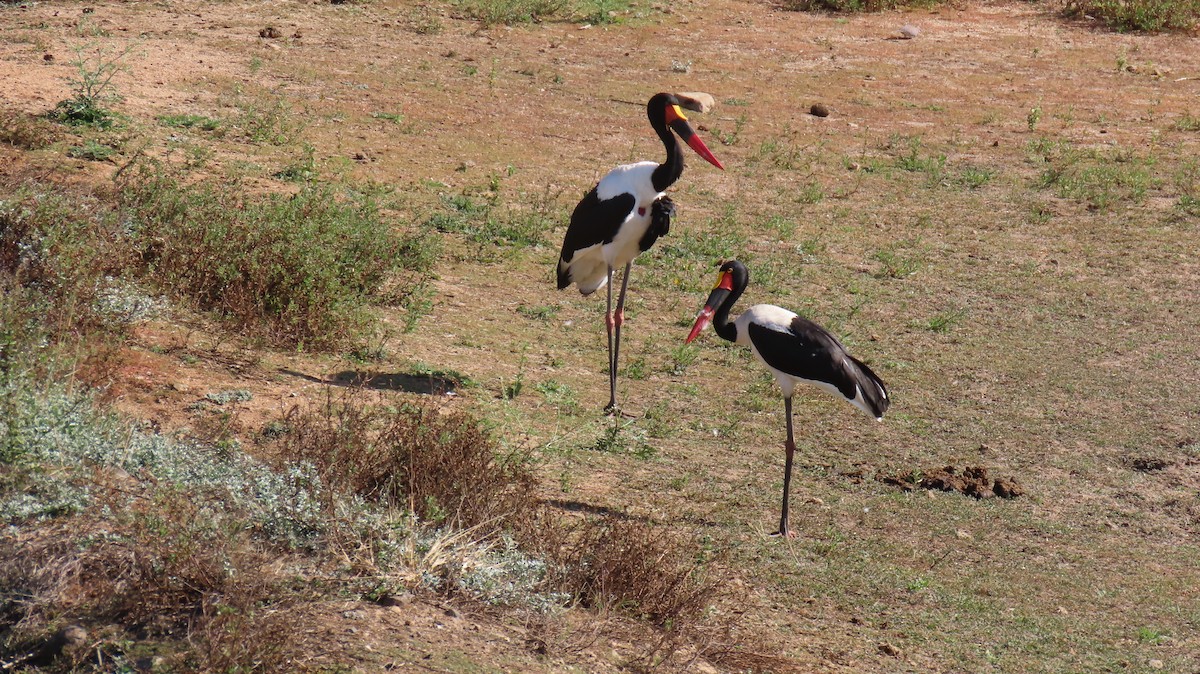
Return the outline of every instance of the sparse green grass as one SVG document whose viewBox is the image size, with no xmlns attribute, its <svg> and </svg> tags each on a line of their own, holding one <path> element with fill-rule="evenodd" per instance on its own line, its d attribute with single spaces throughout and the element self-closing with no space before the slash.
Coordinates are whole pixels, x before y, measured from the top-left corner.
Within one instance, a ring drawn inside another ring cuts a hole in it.
<svg viewBox="0 0 1200 674">
<path fill-rule="evenodd" d="M 1193 116 L 1189 113 L 1186 113 L 1176 121 L 1174 125 L 1177 130 L 1187 132 L 1193 132 L 1200 131 L 1200 117 Z"/>
<path fill-rule="evenodd" d="M 549 201 L 534 204 L 532 208 L 520 209 L 500 205 L 500 178 L 494 177 L 489 188 L 469 190 L 440 197 L 444 207 L 425 218 L 424 227 L 444 233 L 462 235 L 476 247 L 470 252 L 475 259 L 497 259 L 496 247 L 501 245 L 517 248 L 536 246 L 546 243 L 545 233 L 555 225 L 560 214 L 556 205 Z"/>
</svg>

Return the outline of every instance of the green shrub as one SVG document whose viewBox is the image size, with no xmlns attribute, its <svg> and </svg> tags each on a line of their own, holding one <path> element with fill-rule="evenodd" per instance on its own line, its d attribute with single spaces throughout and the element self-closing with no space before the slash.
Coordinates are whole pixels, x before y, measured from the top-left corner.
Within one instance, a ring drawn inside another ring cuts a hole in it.
<svg viewBox="0 0 1200 674">
<path fill-rule="evenodd" d="M 280 345 L 319 349 L 338 348 L 361 338 L 375 320 L 368 310 L 373 304 L 403 304 L 407 298 L 422 296 L 438 251 L 428 238 L 403 236 L 382 219 L 373 201 L 359 194 L 347 198 L 328 186 L 305 185 L 296 195 L 249 195 L 239 189 L 182 186 L 172 179 L 132 171 L 120 194 L 133 223 L 133 235 L 140 257 L 140 271 L 168 293 L 227 318 L 242 331 Z"/>
</svg>

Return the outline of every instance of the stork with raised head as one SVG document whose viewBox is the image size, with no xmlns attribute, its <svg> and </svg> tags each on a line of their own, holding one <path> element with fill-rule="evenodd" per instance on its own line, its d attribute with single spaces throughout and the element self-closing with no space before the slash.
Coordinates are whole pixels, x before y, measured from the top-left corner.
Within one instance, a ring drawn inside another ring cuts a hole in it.
<svg viewBox="0 0 1200 674">
<path fill-rule="evenodd" d="M 610 397 L 606 412 L 616 412 L 616 376 L 626 293 L 633 259 L 651 247 L 658 238 L 668 233 L 675 205 L 664 193 L 681 175 L 684 167 L 684 155 L 675 133 L 704 159 L 722 170 L 722 165 L 691 127 L 681 108 L 704 112 L 707 103 L 692 95 L 660 93 L 651 98 L 646 107 L 649 122 L 665 146 L 666 162 L 645 161 L 618 166 L 605 175 L 574 209 L 565 237 L 557 267 L 557 284 L 560 291 L 574 282 L 584 297 L 607 286 L 606 326 L 608 334 Z M 623 266 L 624 272 L 615 311 L 613 307 L 612 279 L 614 270 Z"/>
<path fill-rule="evenodd" d="M 743 263 L 733 259 L 720 267 L 719 277 L 685 342 L 690 344 L 711 321 L 718 336 L 726 340 L 750 347 L 751 351 L 776 378 L 784 397 L 787 433 L 782 508 L 779 530 L 773 535 L 795 537 L 789 526 L 789 491 L 795 446 L 793 437 L 792 396 L 798 384 L 808 384 L 841 398 L 880 421 L 891 403 L 885 384 L 867 365 L 853 357 L 835 337 L 819 325 L 783 308 L 767 304 L 754 305 L 731 322 L 730 311 L 749 283 L 749 272 Z"/>
</svg>

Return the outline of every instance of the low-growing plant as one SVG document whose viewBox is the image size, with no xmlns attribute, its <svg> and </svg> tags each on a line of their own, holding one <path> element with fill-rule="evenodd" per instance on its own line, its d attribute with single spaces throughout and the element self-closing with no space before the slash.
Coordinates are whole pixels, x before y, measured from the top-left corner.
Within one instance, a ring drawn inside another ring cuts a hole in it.
<svg viewBox="0 0 1200 674">
<path fill-rule="evenodd" d="M 632 519 L 589 520 L 580 527 L 574 543 L 559 552 L 557 586 L 568 591 L 585 607 L 615 610 L 650 622 L 669 631 L 693 628 L 704 619 L 704 612 L 725 586 L 720 573 L 714 573 L 717 560 L 712 556 L 697 557 L 695 544 L 667 530 Z"/>
<path fill-rule="evenodd" d="M 876 277 L 897 279 L 910 276 L 919 271 L 924 264 L 924 256 L 919 250 L 917 242 L 897 242 L 899 243 L 877 251 L 873 256 L 875 260 L 881 263 L 881 268 L 876 273 Z"/>
<path fill-rule="evenodd" d="M 1176 129 L 1180 131 L 1191 132 L 1200 131 L 1200 118 L 1189 113 L 1186 113 L 1177 120 L 1174 125 Z"/>
<path fill-rule="evenodd" d="M 1044 166 L 1035 182 L 1037 187 L 1054 188 L 1059 196 L 1082 202 L 1094 210 L 1107 210 L 1122 202 L 1140 203 L 1158 182 L 1151 169 L 1156 163 L 1152 156 L 1140 156 L 1124 149 L 1079 149 L 1068 145 L 1045 148 L 1042 155 Z"/>
<path fill-rule="evenodd" d="M 315 158 L 315 147 L 304 142 L 301 156 L 275 173 L 273 177 L 284 181 L 305 183 L 317 179 L 319 175 Z"/>
<path fill-rule="evenodd" d="M 301 116 L 292 113 L 291 107 L 283 96 L 275 93 L 264 93 L 257 97 L 242 94 L 237 100 L 238 115 L 229 121 L 232 127 L 238 130 L 241 135 L 252 142 L 280 146 L 288 145 L 300 137 L 304 127 Z"/>
</svg>

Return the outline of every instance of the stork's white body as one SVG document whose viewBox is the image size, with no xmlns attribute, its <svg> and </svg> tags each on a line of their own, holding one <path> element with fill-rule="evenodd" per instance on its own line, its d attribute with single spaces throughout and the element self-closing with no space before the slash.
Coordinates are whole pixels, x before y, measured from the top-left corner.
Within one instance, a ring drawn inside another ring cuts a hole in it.
<svg viewBox="0 0 1200 674">
<path fill-rule="evenodd" d="M 615 167 L 601 179 L 596 188 L 598 198 L 603 201 L 625 193 L 632 194 L 637 202 L 610 242 L 593 245 L 575 252 L 570 262 L 571 278 L 583 295 L 588 295 L 607 284 L 609 269 L 620 269 L 641 254 L 639 243 L 651 224 L 650 210 L 653 203 L 666 193 L 654 191 L 650 175 L 660 165 L 649 160 Z"/>
</svg>

